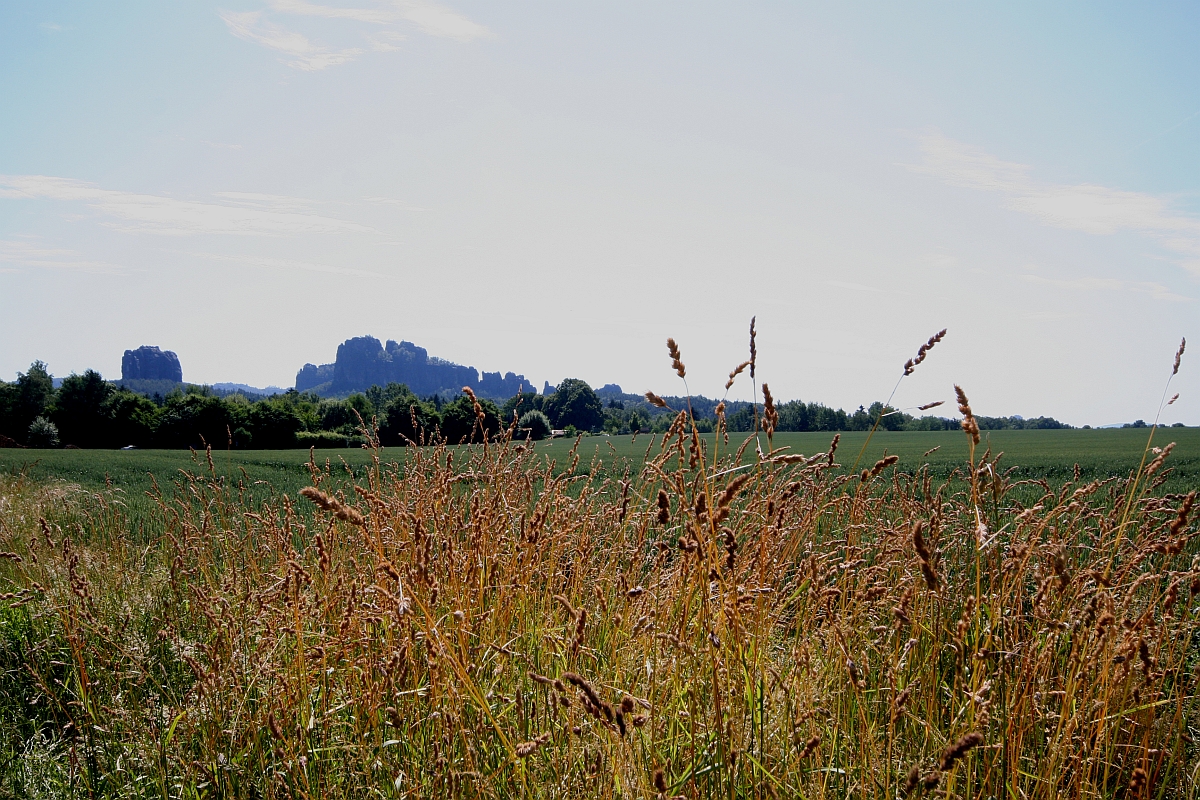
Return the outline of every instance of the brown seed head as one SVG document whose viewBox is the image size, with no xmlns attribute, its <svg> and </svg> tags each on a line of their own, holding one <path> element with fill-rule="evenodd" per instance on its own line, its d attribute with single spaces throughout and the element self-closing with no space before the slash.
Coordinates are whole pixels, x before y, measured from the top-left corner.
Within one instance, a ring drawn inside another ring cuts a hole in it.
<svg viewBox="0 0 1200 800">
<path fill-rule="evenodd" d="M 809 739 L 800 754 L 798 759 L 802 760 L 809 757 L 817 748 L 820 744 L 822 740 L 820 735 L 816 734 Z"/>
<path fill-rule="evenodd" d="M 1158 471 L 1162 466 L 1167 458 L 1176 446 L 1176 442 L 1172 442 L 1160 449 L 1155 447 L 1156 457 L 1146 466 L 1146 475 L 1152 475 Z"/>
<path fill-rule="evenodd" d="M 931 337 L 919 349 L 916 357 L 907 361 L 904 366 L 904 376 L 912 374 L 916 366 L 924 361 L 929 350 L 942 340 L 948 331 L 944 329 Z"/>
<path fill-rule="evenodd" d="M 1175 518 L 1172 522 L 1170 528 L 1170 534 L 1173 536 L 1178 536 L 1186 526 L 1188 522 L 1188 517 L 1193 507 L 1196 497 L 1196 491 L 1192 490 L 1184 499 L 1183 502 L 1178 510 Z"/>
<path fill-rule="evenodd" d="M 957 398 L 959 411 L 963 414 L 963 419 L 961 423 L 962 430 L 971 438 L 974 445 L 978 445 L 980 440 L 979 426 L 970 406 L 969 401 L 963 390 L 959 385 L 954 386 Z"/>
<path fill-rule="evenodd" d="M 950 770 L 956 762 L 972 749 L 982 744 L 984 740 L 982 734 L 973 732 L 965 735 L 947 747 L 943 752 L 940 759 L 940 767 L 943 772 Z"/>
<path fill-rule="evenodd" d="M 750 361 L 745 361 L 740 364 L 732 371 L 729 374 L 728 380 L 725 386 L 727 392 L 732 386 L 737 376 L 746 369 L 750 365 Z"/>
<path fill-rule="evenodd" d="M 756 317 L 752 317 L 750 325 L 750 339 L 749 348 L 750 352 L 749 367 L 751 380 L 755 377 L 756 359 Z"/>
<path fill-rule="evenodd" d="M 268 719 L 268 726 L 273 736 L 278 739 L 283 739 L 284 737 L 283 733 L 273 713 L 274 712 L 269 712 Z"/>
<path fill-rule="evenodd" d="M 551 737 L 551 733 L 544 733 L 532 740 L 518 744 L 515 749 L 518 757 L 522 758 L 526 758 L 544 744 L 549 741 Z"/>
<path fill-rule="evenodd" d="M 1146 770 L 1140 767 L 1138 767 L 1133 770 L 1130 781 L 1129 786 L 1130 793 L 1138 793 L 1145 787 L 1148 777 Z"/>
<path fill-rule="evenodd" d="M 875 477 L 882 473 L 886 468 L 893 465 L 898 462 L 899 458 L 898 456 L 893 454 L 894 455 L 888 455 L 876 462 L 870 471 L 869 477 Z"/>
<path fill-rule="evenodd" d="M 938 577 L 932 565 L 932 554 L 925 541 L 923 535 L 924 521 L 918 520 L 913 524 L 912 538 L 920 563 L 922 572 L 928 589 L 932 591 L 937 591 L 939 584 Z"/>
<path fill-rule="evenodd" d="M 300 490 L 300 495 L 305 497 L 322 509 L 333 513 L 337 518 L 355 525 L 364 526 L 365 520 L 361 513 L 355 509 L 342 503 L 335 498 L 325 494 L 315 487 L 305 487 Z"/>
<path fill-rule="evenodd" d="M 677 374 L 680 378 L 685 378 L 686 374 L 685 367 L 681 360 L 680 352 L 676 342 L 673 338 L 668 338 L 667 343 L 668 348 L 672 361 L 672 367 L 676 370 Z"/>
<path fill-rule="evenodd" d="M 1181 358 L 1185 350 L 1186 344 L 1186 338 L 1183 338 L 1175 356 L 1172 374 L 1173 377 L 1178 372 L 1181 362 Z"/>
<path fill-rule="evenodd" d="M 667 402 L 651 391 L 647 391 L 645 394 L 647 401 L 653 406 L 661 408 L 668 408 Z"/>
<path fill-rule="evenodd" d="M 763 422 L 764 428 L 768 436 L 772 435 L 777 427 L 779 417 L 775 406 L 774 399 L 770 391 L 768 383 L 764 383 L 762 386 L 764 397 L 764 409 Z"/>
</svg>

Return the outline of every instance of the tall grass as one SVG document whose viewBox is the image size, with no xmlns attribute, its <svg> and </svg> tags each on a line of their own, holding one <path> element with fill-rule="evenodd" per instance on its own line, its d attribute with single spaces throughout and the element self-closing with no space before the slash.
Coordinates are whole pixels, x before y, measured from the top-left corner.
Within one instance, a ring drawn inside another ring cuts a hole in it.
<svg viewBox="0 0 1200 800">
<path fill-rule="evenodd" d="M 178 493 L 153 496 L 165 535 L 149 546 L 132 546 L 122 505 L 105 492 L 70 497 L 14 476 L 0 483 L 0 667 L 1 794 L 21 796 L 201 797 L 917 797 L 1192 797 L 1197 795 L 1197 609 L 1200 573 L 1191 508 L 1196 494 L 1159 496 L 1163 462 L 1155 454 L 1129 479 L 1050 484 L 1010 480 L 988 452 L 974 455 L 951 482 L 897 471 L 888 459 L 849 476 L 837 469 L 837 450 L 804 455 L 769 447 L 747 465 L 742 457 L 762 440 L 700 439 L 683 410 L 637 472 L 595 480 L 575 449 L 564 464 L 552 464 L 512 438 L 468 448 L 413 448 L 401 470 L 377 458 L 357 484 L 313 461 L 310 488 L 260 501 L 212 469 L 191 474 Z"/>
</svg>

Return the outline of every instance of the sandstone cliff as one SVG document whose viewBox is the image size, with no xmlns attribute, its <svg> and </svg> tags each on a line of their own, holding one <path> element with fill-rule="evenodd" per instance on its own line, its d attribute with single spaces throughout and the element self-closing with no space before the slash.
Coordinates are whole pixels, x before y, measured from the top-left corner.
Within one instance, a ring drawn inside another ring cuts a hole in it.
<svg viewBox="0 0 1200 800">
<path fill-rule="evenodd" d="M 410 342 L 388 340 L 385 345 L 371 335 L 349 339 L 339 346 L 335 363 L 322 365 L 307 364 L 298 372 L 295 386 L 298 391 L 311 391 L 324 396 L 341 396 L 392 382 L 405 384 L 417 395 L 447 394 L 457 395 L 465 385 L 471 387 L 479 396 L 499 400 L 507 399 L 519 391 L 534 392 L 533 386 L 524 376 L 512 373 L 486 372 L 481 377 L 474 367 L 458 365 L 429 355 L 427 350 Z"/>
<path fill-rule="evenodd" d="M 134 350 L 124 350 L 122 361 L 122 381 L 149 380 L 182 382 L 182 371 L 180 362 L 175 352 L 162 350 L 156 346 L 142 346 Z"/>
</svg>

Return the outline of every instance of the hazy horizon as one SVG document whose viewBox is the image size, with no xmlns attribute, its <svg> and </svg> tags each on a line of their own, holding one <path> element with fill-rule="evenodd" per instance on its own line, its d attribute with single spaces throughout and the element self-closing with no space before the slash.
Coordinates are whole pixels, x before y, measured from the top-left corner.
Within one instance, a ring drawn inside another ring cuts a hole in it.
<svg viewBox="0 0 1200 800">
<path fill-rule="evenodd" d="M 1080 426 L 1153 419 L 1181 336 L 1200 348 L 1200 9 L 1191 4 L 856 4 L 652 5 L 383 1 L 232 0 L 228 2 L 9 4 L 0 8 L 0 91 L 9 111 L 0 120 L 0 376 L 7 381 L 41 358 L 57 377 L 91 368 L 115 379 L 124 350 L 152 344 L 178 353 L 188 382 L 291 386 L 303 363 L 332 363 L 339 342 L 360 335 L 411 341 L 455 363 L 524 374 L 537 388 L 572 376 L 634 392 L 684 393 L 665 352 L 666 336 L 679 340 L 693 393 L 719 397 L 728 371 L 745 358 L 749 317 L 758 315 L 760 374 L 777 395 L 850 409 L 888 396 L 906 359 L 937 329 L 950 332 L 895 396 L 899 407 L 952 398 L 951 384 L 963 384 L 978 414 L 1049 416 Z M 1200 425 L 1200 352 L 1186 353 L 1162 421 Z M 749 399 L 745 381 L 730 396 Z"/>
</svg>

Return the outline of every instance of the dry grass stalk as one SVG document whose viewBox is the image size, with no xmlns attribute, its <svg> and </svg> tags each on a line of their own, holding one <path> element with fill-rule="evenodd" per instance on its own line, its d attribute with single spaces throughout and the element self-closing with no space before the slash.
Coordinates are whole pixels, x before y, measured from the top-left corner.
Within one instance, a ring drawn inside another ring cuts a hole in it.
<svg viewBox="0 0 1200 800">
<path fill-rule="evenodd" d="M 736 366 L 729 374 L 728 379 L 724 387 L 727 392 L 733 385 L 737 376 L 741 374 L 746 368 L 750 366 L 751 362 L 747 360 Z"/>
<path fill-rule="evenodd" d="M 928 352 L 932 348 L 945 337 L 947 330 L 942 329 L 921 346 L 916 357 L 907 361 L 904 366 L 904 376 L 911 375 L 915 369 L 915 367 L 924 361 Z"/>
<path fill-rule="evenodd" d="M 533 739 L 519 744 L 515 748 L 516 755 L 520 758 L 526 758 L 543 745 L 551 740 L 551 733 L 544 733 Z"/>
<path fill-rule="evenodd" d="M 933 565 L 933 556 L 926 543 L 923 535 L 924 521 L 918 520 L 912 525 L 912 540 L 919 559 L 921 571 L 927 587 L 931 591 L 937 591 L 939 587 L 939 580 Z"/>
<path fill-rule="evenodd" d="M 984 740 L 983 736 L 976 731 L 965 735 L 948 746 L 943 752 L 940 758 L 939 767 L 944 772 L 950 771 L 956 762 L 962 758 L 966 753 L 982 744 Z"/>
<path fill-rule="evenodd" d="M 306 487 L 300 490 L 300 494 L 322 509 L 331 513 L 339 519 L 357 526 L 365 526 L 365 519 L 362 514 L 352 507 L 346 505 L 337 499 L 320 491 L 314 487 Z"/>
<path fill-rule="evenodd" d="M 955 384 L 954 388 L 958 402 L 958 408 L 963 417 L 961 424 L 962 430 L 971 438 L 973 445 L 978 445 L 980 441 L 980 430 L 976 419 L 970 406 L 969 401 L 962 388 Z"/>
<path fill-rule="evenodd" d="M 668 338 L 667 341 L 668 350 L 672 360 L 672 368 L 675 369 L 676 373 L 681 379 L 686 377 L 686 370 L 681 358 L 680 352 L 676 342 L 673 338 Z"/>
</svg>

